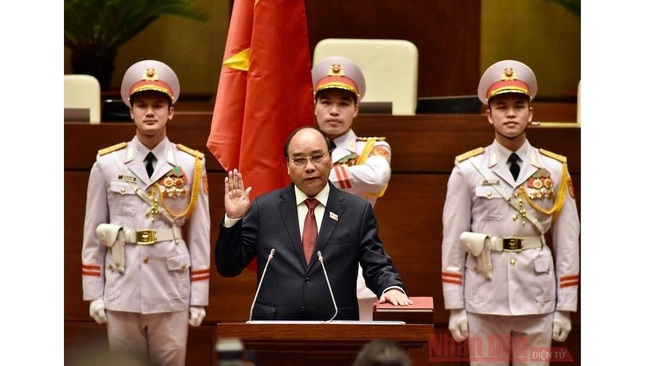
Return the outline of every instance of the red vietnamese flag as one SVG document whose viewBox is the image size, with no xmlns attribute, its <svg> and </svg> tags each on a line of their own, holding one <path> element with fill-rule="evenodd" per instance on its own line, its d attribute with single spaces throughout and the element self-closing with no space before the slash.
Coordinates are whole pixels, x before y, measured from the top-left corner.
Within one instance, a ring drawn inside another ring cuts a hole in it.
<svg viewBox="0 0 650 366">
<path fill-rule="evenodd" d="M 283 152 L 284 143 L 290 132 L 302 125 L 314 125 L 313 88 L 311 78 L 311 62 L 304 0 L 235 0 L 232 13 L 217 93 L 210 133 L 207 143 L 208 148 L 226 171 L 236 168 L 242 172 L 245 185 L 252 186 L 251 198 L 284 186 L 290 183 Z"/>
</svg>

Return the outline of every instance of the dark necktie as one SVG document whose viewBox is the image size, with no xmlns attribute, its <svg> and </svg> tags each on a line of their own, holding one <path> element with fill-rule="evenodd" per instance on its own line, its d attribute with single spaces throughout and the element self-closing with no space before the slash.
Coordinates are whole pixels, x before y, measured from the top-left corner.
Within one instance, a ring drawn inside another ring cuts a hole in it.
<svg viewBox="0 0 650 366">
<path fill-rule="evenodd" d="M 151 152 L 149 152 L 146 157 L 145 159 L 146 163 L 146 170 L 149 177 L 153 174 L 154 169 L 153 162 L 155 159 L 155 157 L 153 153 Z"/>
<path fill-rule="evenodd" d="M 304 201 L 308 208 L 308 212 L 305 218 L 302 237 L 303 249 L 305 255 L 306 263 L 309 264 L 314 250 L 318 234 L 318 232 L 314 210 L 318 204 L 318 200 L 314 198 L 309 198 Z"/>
<path fill-rule="evenodd" d="M 508 161 L 510 164 L 510 170 L 515 180 L 517 179 L 520 171 L 520 167 L 518 164 L 519 157 L 516 153 L 512 153 L 508 159 Z"/>
</svg>

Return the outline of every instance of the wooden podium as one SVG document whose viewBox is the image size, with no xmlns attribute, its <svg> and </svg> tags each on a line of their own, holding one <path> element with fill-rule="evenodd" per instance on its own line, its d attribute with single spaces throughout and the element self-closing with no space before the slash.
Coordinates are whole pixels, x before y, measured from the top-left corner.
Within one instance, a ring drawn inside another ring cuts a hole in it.
<svg viewBox="0 0 650 366">
<path fill-rule="evenodd" d="M 363 345 L 372 340 L 381 338 L 394 340 L 406 350 L 424 347 L 433 331 L 433 324 L 406 324 L 402 322 L 380 321 L 344 321 L 322 322 L 296 321 L 256 321 L 248 323 L 217 323 L 217 340 L 225 338 L 238 338 L 243 342 L 246 349 L 254 352 L 258 359 L 258 364 L 263 366 L 276 365 L 290 366 L 351 365 Z"/>
</svg>

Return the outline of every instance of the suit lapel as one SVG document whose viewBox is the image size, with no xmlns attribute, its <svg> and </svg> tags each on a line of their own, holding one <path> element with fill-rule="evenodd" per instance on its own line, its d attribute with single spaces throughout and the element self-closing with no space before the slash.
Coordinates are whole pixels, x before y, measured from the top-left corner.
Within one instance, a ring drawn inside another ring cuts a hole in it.
<svg viewBox="0 0 650 366">
<path fill-rule="evenodd" d="M 151 177 L 151 181 L 153 182 L 157 181 L 167 174 L 171 170 L 177 165 L 176 157 L 173 149 L 171 144 L 167 144 L 163 154 L 164 156 L 157 157 L 158 163 Z"/>
<path fill-rule="evenodd" d="M 531 177 L 531 176 L 541 168 L 540 160 L 538 155 L 536 149 L 530 149 L 529 161 L 524 164 L 521 172 L 519 181 L 523 180 L 524 181 Z"/>
<path fill-rule="evenodd" d="M 146 171 L 145 163 L 136 158 L 137 154 L 134 144 L 130 142 L 124 160 L 125 165 L 140 179 L 149 187 L 153 183 L 159 180 L 177 164 L 172 144 L 167 144 L 162 154 L 159 153 L 160 156 L 156 156 L 157 162 L 151 177 L 149 177 Z"/>
<path fill-rule="evenodd" d="M 304 253 L 302 247 L 302 240 L 300 234 L 300 230 L 298 222 L 297 207 L 293 185 L 290 185 L 279 193 L 281 199 L 278 205 L 278 209 L 286 230 L 290 239 L 290 245 L 305 270 L 306 270 L 304 258 Z"/>
<path fill-rule="evenodd" d="M 149 180 L 150 180 L 146 171 L 145 163 L 136 158 L 136 150 L 135 145 L 132 141 L 128 146 L 126 150 L 123 162 L 133 174 L 148 185 Z"/>
<path fill-rule="evenodd" d="M 516 182 L 513 177 L 511 172 L 506 164 L 500 163 L 500 164 L 494 167 L 493 172 L 506 182 L 513 187 L 516 187 Z M 521 178 L 522 174 L 521 175 L 520 173 L 519 178 Z"/>
<path fill-rule="evenodd" d="M 318 237 L 315 251 L 323 251 L 329 242 L 331 236 L 339 223 L 339 219 L 342 215 L 345 209 L 344 201 L 345 201 L 339 190 L 330 184 L 330 193 L 327 205 L 324 212 Z"/>
<path fill-rule="evenodd" d="M 493 173 L 499 177 L 504 181 L 513 187 L 515 187 L 516 183 L 507 165 L 499 160 L 498 148 L 492 146 L 486 158 L 488 159 L 488 167 Z"/>
</svg>

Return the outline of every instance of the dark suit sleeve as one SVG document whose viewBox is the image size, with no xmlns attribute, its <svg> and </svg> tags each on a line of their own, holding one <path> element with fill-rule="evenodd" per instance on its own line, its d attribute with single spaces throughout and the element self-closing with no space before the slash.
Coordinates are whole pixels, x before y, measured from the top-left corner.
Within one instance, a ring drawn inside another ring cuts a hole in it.
<svg viewBox="0 0 650 366">
<path fill-rule="evenodd" d="M 224 228 L 224 218 L 220 224 L 220 229 L 215 250 L 215 261 L 219 274 L 225 277 L 233 277 L 239 275 L 246 266 L 252 261 L 256 254 L 256 248 L 257 228 L 256 224 L 258 215 L 256 201 L 254 201 L 252 206 L 243 218 L 230 228 Z"/>
<path fill-rule="evenodd" d="M 393 265 L 391 257 L 384 251 L 383 244 L 379 238 L 377 221 L 372 208 L 369 202 L 364 209 L 361 227 L 360 261 L 363 271 L 363 275 L 367 285 L 375 294 L 380 295 L 388 288 L 394 286 L 402 288 L 406 293 L 406 289 L 397 270 Z"/>
</svg>

